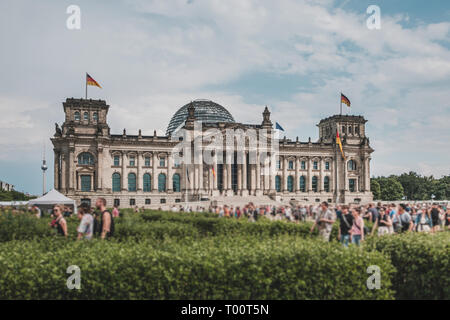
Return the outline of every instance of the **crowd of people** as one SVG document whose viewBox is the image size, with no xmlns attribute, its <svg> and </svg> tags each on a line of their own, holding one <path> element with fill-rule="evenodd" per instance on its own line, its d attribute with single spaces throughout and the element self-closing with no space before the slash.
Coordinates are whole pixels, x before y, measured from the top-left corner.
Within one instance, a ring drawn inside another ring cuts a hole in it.
<svg viewBox="0 0 450 320">
<path fill-rule="evenodd" d="M 366 205 L 338 205 L 331 208 L 327 202 L 323 202 L 319 205 L 309 205 L 255 206 L 252 202 L 242 207 L 225 205 L 210 207 L 207 211 L 215 213 L 220 217 L 233 218 L 246 218 L 253 222 L 263 216 L 274 221 L 285 220 L 296 223 L 309 220 L 314 222 L 310 232 L 314 232 L 317 227 L 320 236 L 326 241 L 330 241 L 331 232 L 335 222 L 339 220 L 338 238 L 345 247 L 350 243 L 358 245 L 364 240 L 365 236 L 377 234 L 379 236 L 390 234 L 406 232 L 435 232 L 446 229 L 450 230 L 450 208 L 436 203 L 416 204 L 391 204 L 373 203 Z M 185 211 L 205 211 L 203 207 L 198 207 L 194 210 L 174 205 L 170 210 L 174 212 Z"/>
<path fill-rule="evenodd" d="M 79 240 L 83 239 L 90 240 L 97 234 L 100 239 L 107 239 L 113 236 L 114 232 L 114 218 L 119 216 L 118 208 L 115 206 L 111 213 L 106 207 L 106 200 L 103 198 L 98 198 L 96 202 L 96 210 L 92 210 L 90 206 L 85 203 L 83 203 L 78 207 L 77 216 L 80 221 L 80 223 L 77 229 L 77 239 Z M 65 210 L 64 206 L 58 204 L 53 207 L 52 216 L 53 220 L 49 224 L 52 228 L 56 229 L 56 234 L 67 237 L 68 233 L 67 222 L 64 214 Z"/>
<path fill-rule="evenodd" d="M 221 206 L 199 207 L 193 208 L 192 206 L 174 205 L 169 210 L 173 212 L 206 212 L 215 213 L 219 218 L 246 219 L 253 222 L 263 217 L 273 221 L 288 221 L 294 223 L 312 221 L 311 234 L 317 227 L 320 238 L 329 242 L 333 226 L 338 220 L 338 240 L 346 247 L 351 243 L 359 246 L 366 236 L 376 234 L 380 236 L 397 233 L 410 232 L 429 232 L 433 233 L 443 230 L 450 230 L 450 206 L 440 205 L 436 203 L 408 204 L 393 204 L 371 203 L 367 205 L 338 205 L 331 207 L 326 201 L 316 205 L 256 205 L 252 203 L 242 206 L 225 205 Z M 78 208 L 77 216 L 80 221 L 77 231 L 77 239 L 91 239 L 96 235 L 103 240 L 112 237 L 114 233 L 114 219 L 120 216 L 119 208 L 115 205 L 110 213 L 106 207 L 106 200 L 98 197 L 94 209 L 83 202 Z M 52 212 L 52 219 L 50 226 L 55 229 L 57 234 L 67 237 L 68 233 L 66 218 L 72 215 L 71 209 L 62 205 L 54 205 Z M 29 210 L 39 218 L 43 215 L 36 205 Z M 145 209 L 136 207 L 134 213 L 141 212 Z"/>
</svg>

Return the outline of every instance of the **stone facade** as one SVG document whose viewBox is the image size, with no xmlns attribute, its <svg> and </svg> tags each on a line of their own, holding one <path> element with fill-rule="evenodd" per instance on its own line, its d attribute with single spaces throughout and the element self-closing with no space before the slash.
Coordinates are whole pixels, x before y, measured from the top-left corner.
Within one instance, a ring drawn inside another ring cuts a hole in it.
<svg viewBox="0 0 450 320">
<path fill-rule="evenodd" d="M 321 120 L 319 124 L 319 141 L 300 142 L 297 137 L 295 141 L 285 138 L 278 140 L 266 106 L 261 124 L 241 124 L 231 120 L 227 122 L 204 123 L 201 130 L 206 133 L 213 128 L 224 135 L 223 161 L 218 161 L 218 155 L 212 151 L 215 160 L 209 165 L 202 158 L 203 154 L 192 149 L 192 158 L 197 157 L 193 163 L 177 163 L 175 154 L 184 138 L 176 137 L 176 132 L 163 136 L 142 136 L 140 129 L 138 135 L 128 135 L 125 129 L 121 135 L 111 134 L 107 119 L 109 107 L 104 100 L 71 99 L 63 103 L 65 120 L 61 127 L 57 124 L 52 142 L 54 146 L 54 188 L 77 201 L 89 201 L 93 204 L 97 197 L 105 197 L 109 206 L 160 208 L 192 201 L 202 202 L 207 207 L 210 201 L 232 202 L 237 200 L 252 201 L 258 204 L 272 203 L 276 201 L 288 202 L 294 200 L 310 203 L 325 201 L 336 203 L 368 202 L 372 200 L 370 189 L 370 155 L 373 151 L 365 134 L 365 121 L 364 117 L 337 115 Z M 261 139 L 261 129 L 265 132 L 269 145 L 278 144 L 276 149 L 258 146 L 258 150 L 266 148 L 271 160 L 251 162 L 250 158 L 259 160 L 259 150 L 255 153 L 248 140 L 252 138 Z M 243 149 L 227 151 L 225 132 L 230 129 L 240 132 L 246 137 Z M 189 113 L 183 126 L 186 135 L 194 133 L 196 122 L 194 102 L 188 109 Z M 335 140 L 337 128 L 340 133 L 346 158 L 345 161 Z M 201 141 L 201 147 L 208 149 L 208 143 Z M 238 164 L 235 160 L 238 156 L 241 160 Z"/>
</svg>

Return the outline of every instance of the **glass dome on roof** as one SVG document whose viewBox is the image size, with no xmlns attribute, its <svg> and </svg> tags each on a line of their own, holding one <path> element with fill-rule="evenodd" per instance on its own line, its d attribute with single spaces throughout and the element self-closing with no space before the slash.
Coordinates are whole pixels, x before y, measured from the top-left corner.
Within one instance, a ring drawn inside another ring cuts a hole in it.
<svg viewBox="0 0 450 320">
<path fill-rule="evenodd" d="M 222 106 L 212 101 L 208 100 L 194 100 L 193 103 L 195 110 L 194 114 L 197 121 L 205 122 L 209 123 L 226 122 L 235 122 L 235 121 L 231 114 Z M 175 113 L 171 119 L 166 131 L 166 135 L 170 134 L 182 124 L 185 122 L 188 116 L 188 108 L 191 103 L 189 103 L 182 107 Z"/>
</svg>

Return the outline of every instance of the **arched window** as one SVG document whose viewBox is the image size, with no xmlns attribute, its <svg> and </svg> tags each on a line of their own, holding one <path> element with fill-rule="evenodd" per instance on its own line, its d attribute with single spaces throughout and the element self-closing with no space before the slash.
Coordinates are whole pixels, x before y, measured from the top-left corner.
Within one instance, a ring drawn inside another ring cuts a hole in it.
<svg viewBox="0 0 450 320">
<path fill-rule="evenodd" d="M 94 121 L 98 121 L 98 114 L 99 113 L 95 112 L 93 114 L 93 119 Z"/>
<path fill-rule="evenodd" d="M 351 126 L 348 127 L 348 132 L 349 134 L 353 134 L 353 127 Z"/>
<path fill-rule="evenodd" d="M 357 168 L 356 162 L 353 160 L 349 160 L 348 163 L 348 170 L 351 171 L 355 171 Z"/>
<path fill-rule="evenodd" d="M 166 175 L 164 173 L 160 173 L 158 176 L 158 191 L 161 192 L 165 192 L 166 190 Z"/>
<path fill-rule="evenodd" d="M 112 191 L 115 192 L 120 192 L 121 190 L 121 175 L 117 172 L 112 175 Z"/>
<path fill-rule="evenodd" d="M 84 112 L 83 117 L 84 121 L 88 121 L 89 120 L 89 116 L 88 112 Z"/>
<path fill-rule="evenodd" d="M 287 188 L 289 192 L 293 192 L 294 190 L 294 182 L 293 184 L 294 179 L 293 176 L 288 176 L 287 181 Z"/>
<path fill-rule="evenodd" d="M 146 192 L 150 192 L 151 190 L 151 175 L 147 173 L 146 172 L 143 176 L 143 191 Z"/>
<path fill-rule="evenodd" d="M 299 184 L 300 188 L 301 193 L 302 192 L 306 192 L 306 180 L 305 176 L 302 176 L 301 175 Z"/>
<path fill-rule="evenodd" d="M 324 179 L 324 190 L 325 192 L 329 192 L 330 190 L 330 180 L 329 176 L 325 176 Z"/>
<path fill-rule="evenodd" d="M 173 191 L 176 192 L 180 192 L 180 175 L 178 174 L 174 174 L 173 177 Z"/>
<path fill-rule="evenodd" d="M 87 152 L 82 152 L 78 157 L 78 164 L 83 165 L 94 165 L 94 158 L 91 153 Z"/>
<path fill-rule="evenodd" d="M 76 111 L 74 114 L 74 120 L 76 121 L 80 121 L 81 119 L 81 117 L 80 112 Z"/>
<path fill-rule="evenodd" d="M 128 176 L 128 191 L 133 192 L 137 191 L 136 190 L 136 174 L 132 173 L 129 173 Z"/>
<path fill-rule="evenodd" d="M 275 187 L 277 192 L 281 192 L 281 178 L 278 174 L 275 178 Z"/>
<path fill-rule="evenodd" d="M 311 184 L 313 192 L 318 192 L 318 180 L 317 176 L 313 176 L 312 179 L 312 186 Z"/>
</svg>

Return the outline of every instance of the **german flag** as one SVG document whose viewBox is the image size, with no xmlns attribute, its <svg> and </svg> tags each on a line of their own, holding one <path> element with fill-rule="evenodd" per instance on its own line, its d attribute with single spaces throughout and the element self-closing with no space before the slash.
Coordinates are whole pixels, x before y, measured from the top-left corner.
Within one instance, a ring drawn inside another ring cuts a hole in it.
<svg viewBox="0 0 450 320">
<path fill-rule="evenodd" d="M 214 169 L 214 166 L 212 166 L 212 173 L 215 179 L 216 176 L 216 173 Z"/>
<path fill-rule="evenodd" d="M 346 159 L 345 155 L 343 151 L 342 143 L 340 138 L 338 130 L 336 132 L 336 144 L 338 144 L 340 148 L 341 153 L 344 160 Z"/>
<path fill-rule="evenodd" d="M 351 106 L 351 102 L 350 101 L 345 95 L 341 93 L 341 103 L 343 103 L 347 105 L 349 107 Z"/>
<path fill-rule="evenodd" d="M 96 86 L 100 88 L 102 88 L 87 72 L 86 75 L 86 84 L 92 86 Z"/>
</svg>

